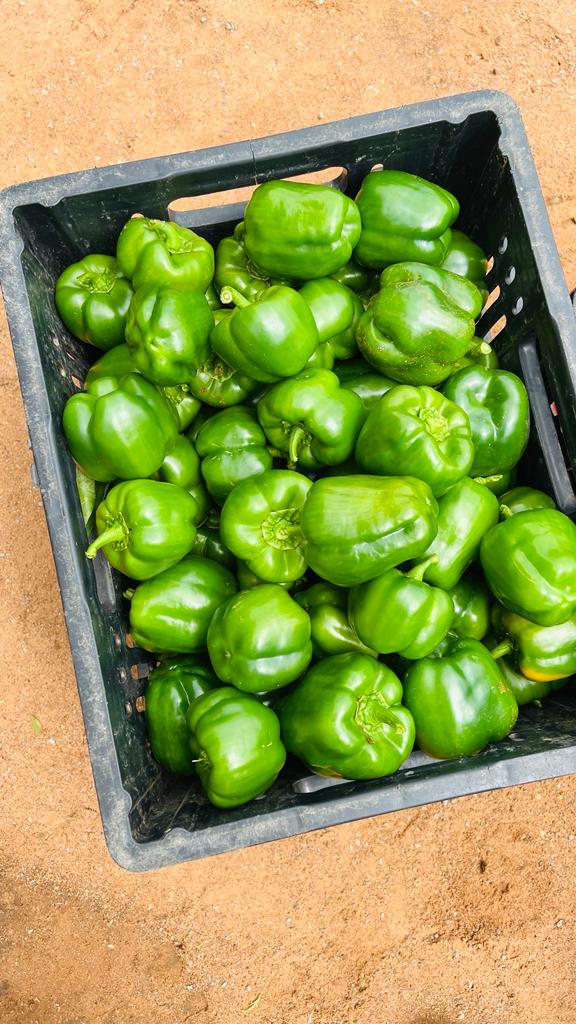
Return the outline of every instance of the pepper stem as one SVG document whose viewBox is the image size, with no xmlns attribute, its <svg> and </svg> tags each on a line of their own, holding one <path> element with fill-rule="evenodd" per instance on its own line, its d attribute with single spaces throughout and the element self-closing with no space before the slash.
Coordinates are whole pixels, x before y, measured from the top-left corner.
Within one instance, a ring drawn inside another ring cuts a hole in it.
<svg viewBox="0 0 576 1024">
<path fill-rule="evenodd" d="M 220 293 L 220 300 L 224 305 L 233 304 L 239 308 L 243 308 L 253 304 L 249 300 L 233 287 L 225 286 Z"/>
<path fill-rule="evenodd" d="M 136 588 L 127 588 L 127 589 L 123 591 L 123 595 L 127 600 L 131 600 L 133 598 L 135 591 Z"/>
<path fill-rule="evenodd" d="M 514 513 L 507 505 L 503 504 L 500 507 L 500 513 L 503 519 L 508 519 L 512 517 Z"/>
<path fill-rule="evenodd" d="M 289 462 L 295 464 L 297 463 L 300 449 L 301 448 L 306 436 L 306 432 L 303 427 L 296 425 L 291 431 L 289 443 Z"/>
<path fill-rule="evenodd" d="M 438 554 L 433 554 L 427 559 L 415 566 L 404 574 L 407 577 L 422 582 L 425 573 L 430 566 L 436 564 L 438 561 Z"/>
<path fill-rule="evenodd" d="M 89 559 L 94 559 L 98 551 L 108 544 L 126 542 L 127 540 L 127 531 L 125 526 L 118 521 L 97 536 L 87 549 L 85 553 Z"/>
<path fill-rule="evenodd" d="M 491 656 L 496 660 L 510 654 L 514 651 L 514 645 L 511 640 L 507 639 L 498 644 L 495 648 L 490 651 Z"/>
</svg>

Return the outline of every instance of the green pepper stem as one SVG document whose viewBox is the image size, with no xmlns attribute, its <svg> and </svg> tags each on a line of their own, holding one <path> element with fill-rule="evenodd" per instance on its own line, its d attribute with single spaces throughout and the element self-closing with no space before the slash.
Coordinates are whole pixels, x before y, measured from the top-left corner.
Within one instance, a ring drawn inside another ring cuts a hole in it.
<svg viewBox="0 0 576 1024">
<path fill-rule="evenodd" d="M 136 588 L 129 588 L 124 591 L 123 590 L 123 595 L 126 599 L 130 600 L 133 598 L 135 591 Z"/>
<path fill-rule="evenodd" d="M 491 656 L 496 660 L 510 654 L 514 651 L 514 645 L 511 640 L 507 639 L 498 644 L 495 648 L 490 651 Z"/>
<path fill-rule="evenodd" d="M 477 350 L 480 354 L 484 355 L 488 355 L 492 353 L 492 347 L 489 343 L 484 340 L 480 345 Z"/>
<path fill-rule="evenodd" d="M 285 459 L 286 451 L 281 451 L 277 448 L 268 444 L 266 447 L 268 451 L 273 458 L 278 458 Z"/>
<path fill-rule="evenodd" d="M 438 561 L 438 554 L 433 554 L 427 559 L 415 566 L 404 574 L 407 577 L 422 582 L 425 573 L 430 566 L 436 564 Z"/>
<path fill-rule="evenodd" d="M 301 448 L 306 436 L 306 432 L 303 427 L 296 425 L 291 431 L 289 443 L 289 462 L 292 464 L 296 464 L 298 460 L 300 448 Z"/>
<path fill-rule="evenodd" d="M 220 293 L 220 300 L 224 305 L 233 304 L 239 308 L 243 308 L 253 304 L 249 300 L 238 291 L 230 286 L 224 287 Z"/>
<path fill-rule="evenodd" d="M 473 478 L 474 482 L 487 487 L 491 484 L 495 484 L 502 480 L 503 474 L 494 474 L 487 476 L 480 476 Z"/>
<path fill-rule="evenodd" d="M 89 559 L 94 559 L 98 551 L 106 545 L 114 543 L 122 542 L 127 540 L 127 532 L 125 526 L 118 522 L 111 526 L 97 536 L 87 549 L 85 553 Z"/>
<path fill-rule="evenodd" d="M 514 513 L 507 505 L 503 504 L 500 507 L 500 513 L 503 519 L 508 519 L 512 517 Z"/>
</svg>

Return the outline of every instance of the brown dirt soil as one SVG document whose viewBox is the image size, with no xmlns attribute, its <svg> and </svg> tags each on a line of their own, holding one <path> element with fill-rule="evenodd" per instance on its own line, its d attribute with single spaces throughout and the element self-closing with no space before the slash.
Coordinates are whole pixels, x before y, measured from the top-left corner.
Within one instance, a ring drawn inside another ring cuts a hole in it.
<svg viewBox="0 0 576 1024">
<path fill-rule="evenodd" d="M 31 483 L 24 417 L 7 329 L 1 320 L 0 622 L 4 671 L 0 695 L 0 854 L 0 1018 L 4 1024 L 265 1024 L 496 1024 L 573 1024 L 576 1018 L 573 958 L 576 950 L 576 779 L 554 781 L 404 812 L 138 877 L 124 872 L 111 861 L 104 844 L 41 499 Z M 522 108 L 569 284 L 576 283 L 576 134 L 574 130 L 576 8 L 571 0 L 457 4 L 450 0 L 275 0 L 208 0 L 203 4 L 188 0 L 4 0 L 2 8 L 0 185 L 86 167 L 224 143 L 473 88 L 496 87 L 512 93 Z"/>
</svg>

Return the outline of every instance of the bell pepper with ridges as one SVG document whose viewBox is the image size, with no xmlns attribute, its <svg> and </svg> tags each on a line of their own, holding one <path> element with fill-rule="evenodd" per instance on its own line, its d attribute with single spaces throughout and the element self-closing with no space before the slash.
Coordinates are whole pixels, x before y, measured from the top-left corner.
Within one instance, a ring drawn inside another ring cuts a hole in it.
<svg viewBox="0 0 576 1024">
<path fill-rule="evenodd" d="M 576 671 L 576 613 L 568 620 L 558 625 L 548 626 L 540 626 L 506 609 L 497 603 L 492 610 L 492 622 L 494 631 L 500 642 L 491 652 L 494 659 L 504 655 L 509 658 L 514 666 L 527 678 L 536 682 L 552 682 L 572 676 Z"/>
<path fill-rule="evenodd" d="M 211 244 L 189 229 L 172 222 L 138 216 L 134 216 L 124 226 L 118 238 L 116 254 L 122 272 L 132 280 L 135 290 L 144 285 L 167 285 L 174 288 L 205 293 L 212 281 L 214 273 L 214 253 Z"/>
<path fill-rule="evenodd" d="M 315 657 L 320 658 L 350 652 L 359 652 L 376 658 L 378 653 L 364 644 L 349 621 L 347 609 L 348 605 L 348 591 L 324 582 L 319 582 L 306 589 L 295 594 L 293 599 L 307 611 L 311 621 L 312 641 Z"/>
<path fill-rule="evenodd" d="M 282 737 L 288 751 L 298 757 L 315 772 L 322 775 L 352 779 L 370 779 L 390 775 L 398 769 L 410 754 L 414 743 L 414 724 L 411 714 L 402 704 L 402 686 L 399 679 L 388 667 L 365 654 L 347 653 L 325 658 L 313 667 L 279 705 Z"/>
<path fill-rule="evenodd" d="M 122 273 L 115 258 L 107 255 L 90 254 L 65 269 L 58 278 L 55 289 L 55 304 L 62 320 L 74 336 L 103 350 L 108 350 L 124 342 L 126 322 L 133 291 L 131 283 Z"/>
<path fill-rule="evenodd" d="M 211 505 L 209 496 L 201 474 L 201 460 L 192 442 L 187 436 L 179 435 L 170 451 L 165 457 L 156 474 L 159 480 L 182 487 L 191 495 L 196 503 L 197 509 L 195 520 L 196 525 L 203 523 L 207 516 Z"/>
<path fill-rule="evenodd" d="M 529 435 L 530 421 L 528 395 L 522 380 L 513 373 L 499 370 L 488 370 L 472 366 L 463 369 L 449 379 L 443 387 L 444 396 L 458 405 L 468 415 L 475 453 L 470 475 L 474 477 L 501 473 L 512 469 L 517 463 L 525 450 Z"/>
<path fill-rule="evenodd" d="M 144 285 L 135 294 L 129 310 L 126 328 L 126 341 L 136 368 L 150 380 L 161 386 L 185 384 L 193 377 L 200 365 L 206 361 L 210 353 L 209 338 L 214 325 L 214 316 L 201 292 L 183 291 L 168 286 Z"/>
<path fill-rule="evenodd" d="M 210 493 L 218 502 L 222 502 L 239 482 L 271 469 L 273 464 L 273 458 L 266 446 L 266 437 L 254 414 L 244 406 L 235 406 L 217 413 L 202 425 L 196 437 L 195 448 L 201 458 L 201 472 Z"/>
<path fill-rule="evenodd" d="M 280 728 L 276 714 L 250 694 L 243 693 L 232 687 L 221 687 L 200 697 L 189 708 L 187 719 L 190 735 L 190 745 L 194 758 L 195 767 L 207 797 L 216 807 L 229 808 L 242 805 L 264 792 L 272 785 L 285 762 L 286 752 L 280 738 Z"/>
<path fill-rule="evenodd" d="M 275 180 L 259 185 L 255 190 L 246 208 L 244 216 L 244 244 L 250 258 L 257 267 L 275 276 L 306 280 L 330 275 L 348 262 L 360 237 L 361 229 L 360 213 L 353 200 L 337 189 L 322 185 L 282 180 Z"/>
<path fill-rule="evenodd" d="M 400 170 L 377 170 L 366 175 L 356 199 L 362 223 L 362 232 L 354 253 L 355 260 L 368 267 L 379 268 L 403 261 L 411 260 L 438 265 L 445 259 L 451 240 L 450 227 L 459 214 L 459 201 L 447 190 L 419 176 Z"/>
</svg>

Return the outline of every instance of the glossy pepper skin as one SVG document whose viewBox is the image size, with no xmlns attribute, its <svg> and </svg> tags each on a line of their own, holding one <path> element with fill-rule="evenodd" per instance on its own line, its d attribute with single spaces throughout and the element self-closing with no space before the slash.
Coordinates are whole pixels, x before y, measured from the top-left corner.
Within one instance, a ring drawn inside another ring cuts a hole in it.
<svg viewBox="0 0 576 1024">
<path fill-rule="evenodd" d="M 272 286 L 251 303 L 238 293 L 229 288 L 221 290 L 222 301 L 235 303 L 237 307 L 230 316 L 223 319 L 215 326 L 210 339 L 212 348 L 224 361 L 244 375 L 256 381 L 267 383 L 291 376 L 303 369 L 307 361 L 318 346 L 319 340 L 314 319 L 307 303 L 296 290 L 283 286 Z"/>
<path fill-rule="evenodd" d="M 462 369 L 470 366 L 479 367 L 485 370 L 497 370 L 499 367 L 499 359 L 497 353 L 488 342 L 480 338 L 475 337 L 472 342 L 471 346 L 463 357 L 452 365 L 450 377 L 457 373 Z"/>
<path fill-rule="evenodd" d="M 351 457 L 365 416 L 361 400 L 352 392 L 340 387 L 338 377 L 330 371 L 312 369 L 303 371 L 290 379 L 272 386 L 260 400 L 257 407 L 258 419 L 270 443 L 278 450 L 286 453 L 290 465 L 300 464 L 304 469 L 314 469 L 321 465 L 336 465 Z"/>
<path fill-rule="evenodd" d="M 378 290 L 379 276 L 378 271 L 367 268 L 359 264 L 353 258 L 331 274 L 331 278 L 341 284 L 344 285 L 362 297 L 368 297 Z"/>
<path fill-rule="evenodd" d="M 59 314 L 66 326 L 74 336 L 103 350 L 108 350 L 123 342 L 128 311 L 133 294 L 131 283 L 122 273 L 114 256 L 92 254 L 67 267 L 58 278 L 55 289 L 55 303 Z"/>
<path fill-rule="evenodd" d="M 236 581 L 228 569 L 206 558 L 189 554 L 185 559 L 151 579 L 137 586 L 131 596 L 130 619 L 130 631 L 135 643 L 149 651 L 161 653 L 195 653 L 205 650 L 209 624 L 217 607 L 237 590 Z"/>
<path fill-rule="evenodd" d="M 119 265 L 123 273 L 132 280 L 134 288 L 138 289 L 143 285 L 169 286 L 173 288 L 205 293 L 212 281 L 214 273 L 214 253 L 211 244 L 192 231 L 173 222 L 134 216 L 125 224 L 118 238 L 116 254 Z"/>
<path fill-rule="evenodd" d="M 392 265 L 382 273 L 380 290 L 370 303 L 358 326 L 357 341 L 361 353 L 377 370 L 401 383 L 416 385 L 438 385 L 450 375 L 453 364 L 466 355 L 474 340 L 474 320 L 481 306 L 480 294 L 472 283 L 440 269 L 414 263 Z"/>
<path fill-rule="evenodd" d="M 305 672 L 312 657 L 311 626 L 308 614 L 283 587 L 273 584 L 263 584 L 236 594 L 217 609 L 211 622 L 208 634 L 208 650 L 213 668 L 220 679 L 245 692 L 254 693 L 268 692 L 282 688 L 292 682 Z"/>
<path fill-rule="evenodd" d="M 111 349 L 98 359 L 90 368 L 85 377 L 85 386 L 87 390 L 94 381 L 107 378 L 117 381 L 129 373 L 139 372 L 133 361 L 127 344 L 122 344 Z M 178 419 L 179 430 L 182 431 L 188 428 L 200 410 L 201 402 L 191 394 L 188 385 L 178 385 L 159 389 L 167 400 L 175 409 Z"/>
<path fill-rule="evenodd" d="M 197 656 L 183 655 L 164 660 L 150 674 L 145 696 L 146 726 L 153 756 L 161 764 L 174 773 L 186 775 L 194 774 L 194 760 L 190 745 L 190 735 L 186 716 L 191 703 L 205 693 L 210 692 L 222 685 L 205 661 Z"/>
<path fill-rule="evenodd" d="M 389 264 L 410 260 L 439 265 L 446 256 L 451 240 L 450 227 L 459 214 L 459 202 L 451 193 L 427 180 L 404 171 L 380 170 L 366 174 L 356 200 L 362 223 L 362 232 L 353 257 L 364 266 L 382 269 Z"/>
<path fill-rule="evenodd" d="M 455 403 L 446 399 L 437 391 L 429 387 L 413 387 L 400 385 L 388 391 L 369 413 L 356 443 L 355 458 L 364 471 L 372 474 L 413 476 L 426 482 L 437 498 L 467 474 L 475 457 L 468 415 Z"/>
<path fill-rule="evenodd" d="M 106 482 L 119 477 L 123 479 L 146 478 L 156 471 L 175 442 L 179 426 L 176 412 L 160 391 L 140 374 L 131 373 L 116 381 L 110 378 L 95 380 L 85 392 L 72 395 L 66 403 L 63 414 L 63 428 L 72 457 L 86 474 L 96 480 Z"/>
<path fill-rule="evenodd" d="M 499 667 L 485 647 L 478 640 L 455 638 L 444 645 L 442 657 L 424 658 L 409 668 L 404 680 L 404 703 L 413 715 L 416 729 L 416 741 L 421 750 L 432 757 L 441 759 L 475 755 L 489 743 L 504 739 L 511 731 L 517 719 L 518 707 L 516 700 Z"/>
<path fill-rule="evenodd" d="M 451 598 L 445 591 L 430 586 L 422 581 L 424 566 L 419 567 L 406 573 L 393 569 L 351 590 L 349 600 L 349 619 L 362 641 L 381 654 L 397 653 L 410 660 L 423 658 L 429 655 L 446 636 L 453 620 L 454 610 Z"/>
<path fill-rule="evenodd" d="M 236 559 L 223 543 L 218 529 L 212 526 L 209 519 L 207 523 L 202 524 L 198 529 L 191 553 L 205 557 L 219 563 L 234 572 L 236 571 Z"/>
<path fill-rule="evenodd" d="M 355 203 L 341 191 L 327 186 L 280 180 L 260 184 L 255 190 L 246 208 L 244 218 L 244 243 L 250 259 L 260 268 L 272 275 L 303 280 L 329 276 L 350 260 L 361 233 L 360 215 Z"/>
<path fill-rule="evenodd" d="M 475 454 L 470 476 L 487 476 L 508 471 L 518 462 L 527 445 L 530 426 L 530 417 L 528 395 L 522 380 L 514 374 L 507 371 L 491 370 L 471 366 L 460 370 L 443 385 L 443 395 L 464 410 L 469 419 Z"/>
<path fill-rule="evenodd" d="M 366 646 L 360 639 L 355 630 L 350 624 L 347 611 L 348 603 L 348 591 L 320 581 L 307 589 L 294 594 L 294 600 L 308 613 L 311 623 L 312 643 L 316 659 L 349 652 L 358 652 L 376 658 L 377 652 Z"/>
<path fill-rule="evenodd" d="M 385 376 L 377 371 L 363 359 L 354 359 L 344 362 L 336 362 L 332 370 L 338 377 L 342 387 L 352 391 L 361 399 L 366 410 L 370 410 L 378 403 L 379 399 L 393 387 L 397 386 L 397 382 Z"/>
<path fill-rule="evenodd" d="M 304 539 L 301 527 L 301 516 L 306 497 L 312 486 L 311 481 L 299 473 L 281 470 L 272 470 L 238 483 L 227 498 L 221 512 L 220 531 L 224 543 L 237 557 L 245 561 L 249 570 L 265 582 L 282 583 L 292 582 L 303 576 L 307 568 L 304 552 Z"/>
<path fill-rule="evenodd" d="M 466 573 L 448 592 L 454 606 L 454 617 L 450 626 L 450 631 L 463 638 L 482 640 L 490 630 L 490 609 L 492 598 L 489 589 L 480 577 L 472 573 Z"/>
<path fill-rule="evenodd" d="M 244 233 L 244 224 L 238 225 L 233 236 L 223 238 L 218 244 L 215 255 L 215 262 L 214 283 L 218 292 L 227 287 L 234 289 L 251 301 L 257 299 L 270 285 L 283 283 L 290 284 L 287 280 L 271 278 L 267 273 L 253 264 L 248 255 L 243 241 Z"/>
<path fill-rule="evenodd" d="M 543 627 L 533 623 L 496 603 L 492 612 L 492 622 L 494 631 L 500 642 L 492 652 L 493 657 L 505 656 L 509 657 L 514 667 L 527 678 L 535 682 L 552 682 L 572 676 L 576 671 L 576 613 L 568 620 L 558 625 Z"/>
<path fill-rule="evenodd" d="M 149 579 L 178 562 L 191 550 L 195 538 L 198 507 L 190 494 L 178 485 L 149 480 L 130 480 L 118 484 L 110 490 L 96 510 L 96 524 L 98 535 L 86 551 L 87 558 L 93 559 L 99 550 L 103 550 L 106 559 L 115 569 L 136 580 Z"/>
<path fill-rule="evenodd" d="M 200 459 L 190 439 L 183 435 L 178 435 L 170 451 L 165 457 L 156 474 L 159 480 L 182 487 L 191 495 L 197 506 L 195 521 L 196 525 L 203 523 L 208 514 L 211 502 L 201 474 L 201 464 Z"/>
<path fill-rule="evenodd" d="M 235 486 L 242 481 L 272 468 L 273 458 L 266 446 L 266 437 L 254 414 L 241 405 L 219 412 L 204 423 L 198 432 L 195 443 L 196 450 L 201 458 L 201 471 L 209 493 L 219 502 L 223 502 Z"/>
<path fill-rule="evenodd" d="M 390 775 L 398 769 L 410 754 L 414 743 L 414 726 L 411 714 L 402 704 L 402 685 L 396 675 L 385 665 L 364 654 L 348 653 L 325 658 L 313 667 L 281 703 L 279 709 L 282 737 L 287 749 L 320 775 L 353 779 L 370 779 Z"/>
<path fill-rule="evenodd" d="M 538 702 L 545 698 L 551 693 L 559 689 L 566 683 L 565 679 L 548 682 L 532 680 L 523 675 L 515 666 L 510 658 L 497 653 L 497 663 L 503 676 L 513 693 L 519 707 L 526 705 L 533 702 Z M 498 643 L 495 636 L 491 634 L 484 638 L 483 642 L 489 651 L 495 649 Z"/>
<path fill-rule="evenodd" d="M 438 502 L 437 532 L 430 545 L 421 557 L 425 561 L 436 555 L 436 561 L 429 561 L 424 573 L 424 581 L 448 591 L 457 584 L 467 568 L 478 555 L 483 538 L 498 520 L 498 500 L 489 490 L 466 476 L 452 487 Z"/>
<path fill-rule="evenodd" d="M 422 553 L 432 541 L 437 529 L 436 516 L 437 504 L 427 484 L 422 481 L 406 477 L 349 476 L 320 478 L 313 484 L 307 497 L 301 519 L 301 526 L 305 541 L 305 553 L 308 564 L 318 575 L 336 585 L 353 586 L 367 581 Z"/>
<path fill-rule="evenodd" d="M 126 327 L 126 339 L 135 367 L 149 379 L 160 386 L 171 386 L 187 383 L 194 375 L 200 365 L 208 359 L 210 353 L 209 338 L 214 325 L 214 317 L 202 292 L 182 291 L 165 285 L 159 286 L 153 284 L 141 286 L 135 294 L 130 307 Z"/>
<path fill-rule="evenodd" d="M 299 293 L 306 301 L 312 313 L 318 331 L 320 346 L 328 346 L 333 358 L 345 360 L 357 354 L 356 331 L 360 319 L 364 313 L 364 305 L 358 297 L 351 289 L 328 277 L 306 282 L 300 289 Z"/>
<path fill-rule="evenodd" d="M 216 408 L 226 408 L 243 403 L 259 386 L 257 382 L 239 372 L 214 353 L 210 352 L 209 356 L 197 369 L 188 384 L 191 392 L 196 398 L 205 403 Z"/>
<path fill-rule="evenodd" d="M 212 804 L 221 808 L 230 808 L 242 805 L 264 792 L 272 785 L 285 763 L 286 751 L 280 739 L 279 721 L 275 713 L 250 694 L 243 693 L 232 687 L 221 687 L 214 691 L 201 696 L 189 708 L 187 719 L 190 735 L 190 747 L 195 759 L 195 767 L 206 795 Z"/>
<path fill-rule="evenodd" d="M 541 626 L 557 625 L 570 619 L 576 611 L 576 525 L 565 515 L 554 509 L 545 508 L 518 512 L 492 528 L 482 540 L 480 556 L 487 583 L 498 600 L 508 609 Z"/>
<path fill-rule="evenodd" d="M 555 503 L 549 495 L 542 491 L 534 488 L 523 486 L 519 486 L 506 491 L 500 496 L 501 518 L 509 518 L 510 516 L 520 512 L 542 508 L 556 509 Z"/>
<path fill-rule="evenodd" d="M 452 229 L 451 240 L 445 256 L 441 264 L 441 268 L 464 277 L 474 283 L 481 293 L 484 304 L 488 296 L 488 288 L 486 282 L 487 258 L 482 248 L 461 230 Z"/>
</svg>

